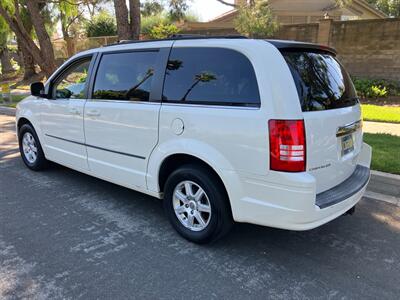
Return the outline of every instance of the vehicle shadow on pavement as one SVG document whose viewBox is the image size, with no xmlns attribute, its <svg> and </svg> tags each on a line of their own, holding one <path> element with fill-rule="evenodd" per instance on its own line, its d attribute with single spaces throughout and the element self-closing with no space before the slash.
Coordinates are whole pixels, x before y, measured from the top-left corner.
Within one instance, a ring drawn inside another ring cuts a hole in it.
<svg viewBox="0 0 400 300">
<path fill-rule="evenodd" d="M 227 243 L 240 244 L 247 246 L 255 244 L 260 244 L 282 246 L 282 248 L 290 248 L 296 245 L 296 251 L 307 250 L 312 243 L 315 247 L 320 242 L 322 246 L 328 249 L 338 249 L 337 244 L 333 243 L 332 246 L 325 243 L 328 237 L 341 236 L 343 239 L 350 238 L 354 241 L 365 238 L 369 242 L 371 239 L 371 234 L 383 229 L 396 236 L 400 234 L 400 220 L 399 209 L 395 206 L 377 201 L 363 199 L 357 206 L 356 213 L 352 216 L 348 215 L 344 215 L 318 228 L 307 231 L 295 231 L 283 230 L 248 224 L 236 223 L 231 233 L 223 240 L 206 247 L 219 247 Z M 25 172 L 41 175 L 52 178 L 62 176 L 64 186 L 72 185 L 79 188 L 80 184 L 86 193 L 91 188 L 98 193 L 102 194 L 106 193 L 109 197 L 109 201 L 121 204 L 131 204 L 136 201 L 135 206 L 142 206 L 140 209 L 151 214 L 156 213 L 155 217 L 165 219 L 163 222 L 167 223 L 163 210 L 162 201 L 152 197 L 76 171 L 55 163 L 51 163 L 51 166 L 46 170 L 42 172 L 34 172 L 26 169 L 19 157 L 11 159 L 13 165 L 15 164 Z M 0 151 L 0 157 L 5 156 L 8 152 L 15 153 L 13 150 Z M 305 243 L 300 248 L 298 243 L 302 241 Z M 312 246 L 313 252 L 321 253 Z M 363 230 L 355 230 L 356 227 Z"/>
<path fill-rule="evenodd" d="M 385 231 L 387 235 L 398 239 L 400 232 L 400 217 L 399 210 L 395 206 L 377 201 L 363 199 L 357 206 L 355 215 L 344 215 L 318 228 L 307 231 L 295 231 L 283 230 L 248 224 L 236 223 L 230 235 L 218 242 L 205 247 L 218 248 L 230 243 L 238 249 L 250 247 L 255 244 L 269 247 L 274 246 L 282 249 L 295 249 L 298 254 L 322 256 L 326 253 L 330 255 L 329 251 L 337 252 L 346 249 L 346 255 L 359 254 L 361 247 L 357 247 L 357 243 L 370 243 L 374 240 L 372 234 L 377 233 L 376 238 L 382 238 L 381 231 Z M 124 205 L 131 205 L 135 202 L 135 207 L 140 206 L 140 210 L 150 215 L 146 218 L 159 218 L 162 223 L 168 223 L 163 211 L 162 201 L 150 196 L 78 172 L 52 162 L 51 167 L 46 171 L 49 176 L 53 174 L 63 174 L 64 181 L 68 176 L 72 184 L 78 186 L 82 184 L 86 185 L 89 190 L 91 186 L 100 193 L 106 193 L 109 197 L 109 201 Z M 132 215 L 136 212 L 132 206 Z M 183 239 L 176 235 L 176 239 Z M 168 226 L 167 230 L 173 230 Z"/>
</svg>

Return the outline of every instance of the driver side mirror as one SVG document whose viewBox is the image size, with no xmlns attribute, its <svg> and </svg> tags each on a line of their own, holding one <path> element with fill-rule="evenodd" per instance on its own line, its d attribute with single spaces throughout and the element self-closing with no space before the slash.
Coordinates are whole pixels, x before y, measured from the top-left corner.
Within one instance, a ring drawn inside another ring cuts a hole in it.
<svg viewBox="0 0 400 300">
<path fill-rule="evenodd" d="M 33 96 L 40 97 L 45 97 L 46 99 L 47 95 L 45 94 L 45 90 L 44 85 L 42 82 L 33 82 L 30 87 L 32 97 Z"/>
</svg>

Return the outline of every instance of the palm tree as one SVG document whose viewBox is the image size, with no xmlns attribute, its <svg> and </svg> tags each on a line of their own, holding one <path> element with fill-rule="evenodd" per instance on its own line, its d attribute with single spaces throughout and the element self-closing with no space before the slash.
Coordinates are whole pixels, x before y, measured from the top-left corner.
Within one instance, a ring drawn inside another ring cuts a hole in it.
<svg viewBox="0 0 400 300">
<path fill-rule="evenodd" d="M 186 101 L 186 99 L 187 97 L 194 88 L 199 82 L 209 82 L 217 79 L 215 75 L 209 72 L 206 71 L 199 74 L 196 74 L 194 79 L 195 79 L 194 83 L 191 85 L 185 94 L 182 98 L 181 101 Z"/>
</svg>

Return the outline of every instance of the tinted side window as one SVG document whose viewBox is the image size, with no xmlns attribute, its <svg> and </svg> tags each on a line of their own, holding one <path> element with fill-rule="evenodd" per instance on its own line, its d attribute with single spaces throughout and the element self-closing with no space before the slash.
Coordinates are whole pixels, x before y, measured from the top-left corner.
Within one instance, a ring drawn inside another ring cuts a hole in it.
<svg viewBox="0 0 400 300">
<path fill-rule="evenodd" d="M 234 50 L 219 48 L 202 48 L 173 48 L 168 63 L 166 73 L 163 95 L 163 101 L 216 104 L 259 106 L 260 102 L 259 92 L 255 73 L 250 61 L 242 54 Z"/>
<path fill-rule="evenodd" d="M 153 51 L 151 52 L 137 52 L 104 54 L 101 59 L 97 73 L 94 86 L 93 94 L 92 98 L 97 99 L 119 100 L 140 101 L 148 101 L 151 89 L 151 84 L 155 69 L 155 65 L 158 52 Z"/>
</svg>

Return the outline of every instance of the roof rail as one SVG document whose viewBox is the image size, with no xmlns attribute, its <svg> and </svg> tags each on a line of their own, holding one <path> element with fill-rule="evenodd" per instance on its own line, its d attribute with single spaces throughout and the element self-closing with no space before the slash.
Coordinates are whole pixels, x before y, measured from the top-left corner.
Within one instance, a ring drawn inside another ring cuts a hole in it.
<svg viewBox="0 0 400 300">
<path fill-rule="evenodd" d="M 193 34 L 173 34 L 169 36 L 168 39 L 177 39 L 175 40 L 184 39 L 219 39 L 217 38 L 224 39 L 247 39 L 247 37 L 242 35 L 234 35 L 236 34 L 229 35 L 211 35 Z"/>
<path fill-rule="evenodd" d="M 117 45 L 126 44 L 143 43 L 147 42 L 168 41 L 182 40 L 201 39 L 247 39 L 247 37 L 246 36 L 238 35 L 212 35 L 190 34 L 173 34 L 164 39 L 160 39 L 138 40 L 122 40 L 116 43 L 109 44 L 104 46 L 104 47 Z"/>
</svg>

